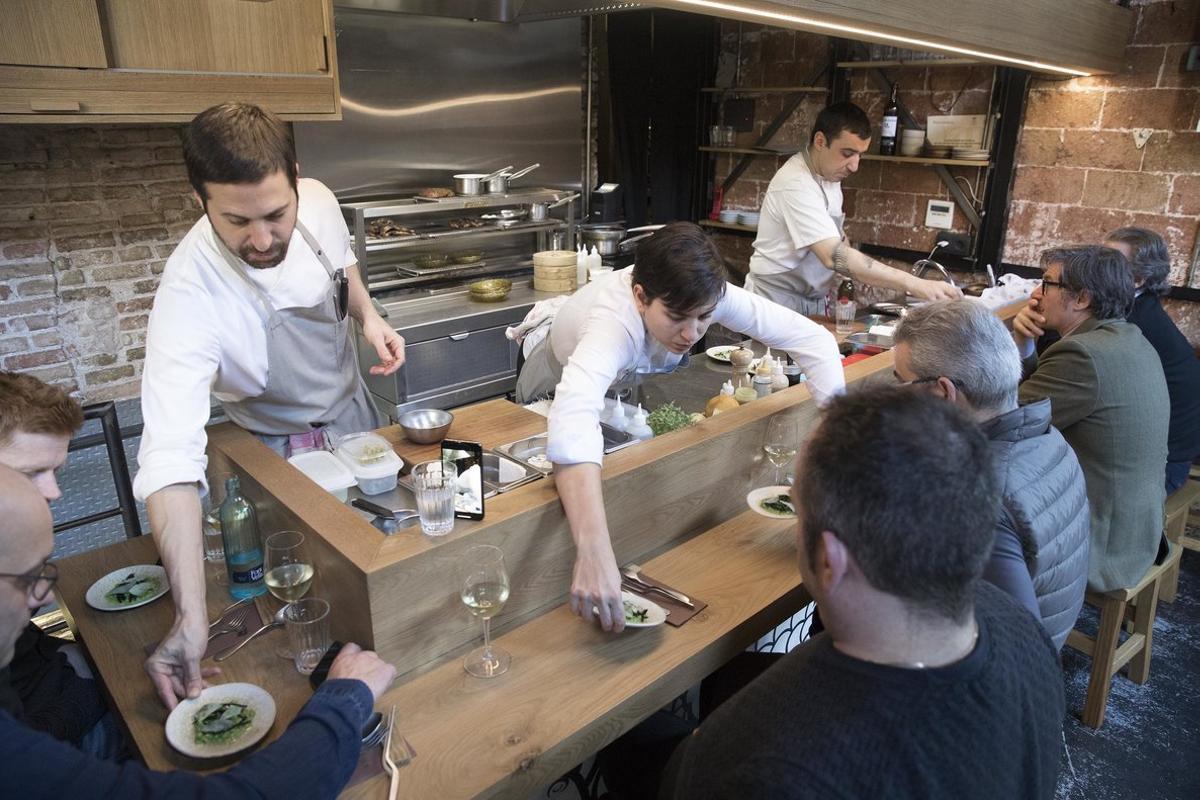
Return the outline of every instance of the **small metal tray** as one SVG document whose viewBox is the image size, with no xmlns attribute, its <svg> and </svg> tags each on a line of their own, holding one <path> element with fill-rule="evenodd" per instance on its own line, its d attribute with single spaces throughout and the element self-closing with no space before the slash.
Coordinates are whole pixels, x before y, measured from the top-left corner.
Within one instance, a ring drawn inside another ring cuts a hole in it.
<svg viewBox="0 0 1200 800">
<path fill-rule="evenodd" d="M 496 447 L 495 452 L 518 462 L 542 475 L 548 475 L 552 473 L 554 467 L 545 460 L 547 441 L 547 434 L 544 433 L 522 439 L 515 442 Z"/>
<path fill-rule="evenodd" d="M 492 451 L 485 451 L 483 455 L 483 480 L 485 489 L 494 490 L 495 494 L 503 493 L 530 482 L 542 478 L 543 474 L 527 464 Z M 485 493 L 485 497 L 492 494 Z"/>
</svg>

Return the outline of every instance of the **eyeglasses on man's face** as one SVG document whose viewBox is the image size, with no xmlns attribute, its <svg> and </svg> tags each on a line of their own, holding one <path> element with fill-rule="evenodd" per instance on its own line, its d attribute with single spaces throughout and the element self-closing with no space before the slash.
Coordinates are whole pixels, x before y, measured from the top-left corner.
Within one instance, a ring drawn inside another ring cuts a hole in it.
<svg viewBox="0 0 1200 800">
<path fill-rule="evenodd" d="M 55 563 L 47 560 L 38 568 L 29 572 L 20 574 L 0 573 L 0 578 L 10 579 L 19 590 L 26 592 L 34 599 L 40 602 L 46 599 L 49 595 L 58 578 L 58 569 Z"/>
<path fill-rule="evenodd" d="M 1065 285 L 1060 280 L 1056 280 L 1043 277 L 1041 281 L 1041 286 L 1043 290 L 1050 287 L 1056 287 L 1061 288 Z"/>
</svg>

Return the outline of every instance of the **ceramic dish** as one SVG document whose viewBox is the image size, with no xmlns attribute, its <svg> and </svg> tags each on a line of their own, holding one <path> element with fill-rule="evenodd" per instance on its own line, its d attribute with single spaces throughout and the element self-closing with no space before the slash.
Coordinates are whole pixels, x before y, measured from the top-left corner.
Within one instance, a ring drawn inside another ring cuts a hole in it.
<svg viewBox="0 0 1200 800">
<path fill-rule="evenodd" d="M 230 755 L 251 747 L 263 738 L 270 729 L 274 721 L 276 710 L 274 701 L 270 694 L 260 687 L 247 683 L 230 683 L 211 686 L 203 690 L 198 698 L 182 700 L 167 718 L 165 729 L 167 741 L 179 752 L 195 758 L 214 758 Z M 252 720 L 239 732 L 227 741 L 211 742 L 197 742 L 195 718 L 204 706 L 216 703 L 237 703 L 245 705 L 253 714 Z"/>
<path fill-rule="evenodd" d="M 665 609 L 650 600 L 623 589 L 621 593 L 625 615 L 625 627 L 630 628 L 647 628 L 661 625 L 666 621 L 667 613 Z M 644 621 L 638 621 L 641 616 L 640 612 L 644 613 Z M 593 613 L 599 615 L 599 610 L 593 607 Z"/>
<path fill-rule="evenodd" d="M 724 363 L 730 363 L 730 353 L 740 348 L 736 345 L 723 345 L 708 348 L 705 352 L 707 356 L 717 361 Z"/>
<path fill-rule="evenodd" d="M 777 485 L 758 488 L 750 492 L 746 497 L 749 508 L 759 514 L 774 519 L 796 519 L 796 513 L 786 514 L 764 507 L 764 503 L 783 495 L 788 496 L 791 486 Z M 786 502 L 789 507 L 794 507 L 789 496 Z"/>
<path fill-rule="evenodd" d="M 170 588 L 166 572 L 163 567 L 155 565 L 131 565 L 114 571 L 95 581 L 87 591 L 85 597 L 87 604 L 94 608 L 103 611 L 121 611 L 145 605 L 166 594 Z"/>
</svg>

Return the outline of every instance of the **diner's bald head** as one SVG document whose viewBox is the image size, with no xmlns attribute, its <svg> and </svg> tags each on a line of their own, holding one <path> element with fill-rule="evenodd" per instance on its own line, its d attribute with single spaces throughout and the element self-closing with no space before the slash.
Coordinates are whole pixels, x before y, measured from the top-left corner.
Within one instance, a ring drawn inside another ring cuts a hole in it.
<svg viewBox="0 0 1200 800">
<path fill-rule="evenodd" d="M 0 465 L 0 574 L 22 576 L 36 572 L 50 554 L 53 546 L 51 514 L 45 501 L 29 479 L 12 469 Z M 7 666 L 13 656 L 13 646 L 28 622 L 32 608 L 37 605 L 21 578 L 6 577 L 0 579 L 0 667 Z"/>
<path fill-rule="evenodd" d="M 794 492 L 797 501 L 802 553 L 809 570 L 815 570 L 823 532 L 831 532 L 844 546 L 868 584 L 877 591 L 897 597 L 916 610 L 961 622 L 971 607 L 971 598 L 991 548 L 1000 493 L 985 436 L 958 407 L 934 397 L 892 385 L 852 392 L 833 400 L 804 449 Z"/>
</svg>

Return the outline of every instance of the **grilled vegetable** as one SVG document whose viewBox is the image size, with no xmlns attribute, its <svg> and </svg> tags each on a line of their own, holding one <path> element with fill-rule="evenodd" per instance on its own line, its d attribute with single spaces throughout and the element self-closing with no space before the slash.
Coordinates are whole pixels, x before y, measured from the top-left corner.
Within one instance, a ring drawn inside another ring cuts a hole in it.
<svg viewBox="0 0 1200 800">
<path fill-rule="evenodd" d="M 253 721 L 255 714 L 254 710 L 245 704 L 236 702 L 206 703 L 196 713 L 193 718 L 193 727 L 196 744 L 221 744 L 231 742 L 243 735 Z"/>
<path fill-rule="evenodd" d="M 160 579 L 152 576 L 140 577 L 135 573 L 131 573 L 113 586 L 104 596 L 108 601 L 118 605 L 127 605 L 137 602 L 158 591 L 161 586 Z"/>
<path fill-rule="evenodd" d="M 789 496 L 785 494 L 781 494 L 774 497 L 769 497 L 760 501 L 760 507 L 771 513 L 783 516 L 793 516 L 795 512 Z"/>
</svg>

